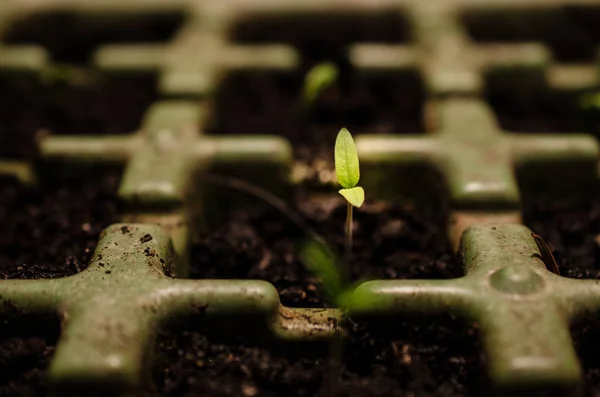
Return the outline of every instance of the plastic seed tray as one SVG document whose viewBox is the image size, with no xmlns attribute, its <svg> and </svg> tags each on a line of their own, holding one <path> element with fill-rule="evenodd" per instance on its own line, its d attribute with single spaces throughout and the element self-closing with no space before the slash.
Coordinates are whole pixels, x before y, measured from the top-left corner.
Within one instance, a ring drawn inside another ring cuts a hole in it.
<svg viewBox="0 0 600 397">
<path fill-rule="evenodd" d="M 564 30 L 563 42 L 551 28 L 573 13 L 590 16 L 583 22 L 593 25 L 600 3 L 592 1 L 348 1 L 254 1 L 234 2 L 190 1 L 10 1 L 0 5 L 0 31 L 9 32 L 15 22 L 48 14 L 62 15 L 65 24 L 81 19 L 93 27 L 156 18 L 174 26 L 173 33 L 147 43 L 124 29 L 91 44 L 93 51 L 81 60 L 63 59 L 35 40 L 0 40 L 0 70 L 40 80 L 66 63 L 120 76 L 154 73 L 158 98 L 145 112 L 139 126 L 127 134 L 107 135 L 50 133 L 36 137 L 35 161 L 7 158 L 0 161 L 0 172 L 34 185 L 49 174 L 66 175 L 116 165 L 124 167 L 118 194 L 126 209 L 121 223 L 110 226 L 102 234 L 88 268 L 72 276 L 54 279 L 0 280 L 0 309 L 4 313 L 57 313 L 62 320 L 62 332 L 48 371 L 51 385 L 65 392 L 100 391 L 106 395 L 136 395 L 148 381 L 148 361 L 158 329 L 170 319 L 202 311 L 208 316 L 258 315 L 277 338 L 290 341 L 328 340 L 333 337 L 340 310 L 282 307 L 277 291 L 269 282 L 254 280 L 188 280 L 190 237 L 212 210 L 204 200 L 209 190 L 201 176 L 206 171 L 219 170 L 279 191 L 289 185 L 294 159 L 292 144 L 278 135 L 209 135 L 203 131 L 214 110 L 211 103 L 227 74 L 238 71 L 293 72 L 306 65 L 300 50 L 283 39 L 248 43 L 231 40 L 230 33 L 235 26 L 254 18 L 275 21 L 302 15 L 306 22 L 353 15 L 357 22 L 373 13 L 399 15 L 407 28 L 391 41 L 371 34 L 365 23 L 366 38 L 347 42 L 347 62 L 355 71 L 373 73 L 417 72 L 426 92 L 423 116 L 426 134 L 361 134 L 356 137 L 367 192 L 383 196 L 420 180 L 422 175 L 401 173 L 418 165 L 440 174 L 450 210 L 446 233 L 463 262 L 465 277 L 446 280 L 375 280 L 362 283 L 355 292 L 374 299 L 355 301 L 348 314 L 399 317 L 408 314 L 452 313 L 478 324 L 487 360 L 486 370 L 494 390 L 507 392 L 577 394 L 582 389 L 582 370 L 569 333 L 569 324 L 584 314 L 600 310 L 600 288 L 597 281 L 568 279 L 547 271 L 530 230 L 520 222 L 525 190 L 583 193 L 595 182 L 600 148 L 592 135 L 574 132 L 516 133 L 503 129 L 485 99 L 487 78 L 494 78 L 520 90 L 535 85 L 574 95 L 598 86 L 596 41 L 561 53 L 560 49 L 580 42 L 572 30 Z"/>
</svg>

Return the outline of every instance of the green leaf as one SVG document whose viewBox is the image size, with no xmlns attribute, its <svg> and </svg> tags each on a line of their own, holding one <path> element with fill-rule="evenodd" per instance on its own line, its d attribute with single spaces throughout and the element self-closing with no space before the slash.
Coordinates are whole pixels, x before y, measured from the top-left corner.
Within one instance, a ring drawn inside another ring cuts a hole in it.
<svg viewBox="0 0 600 397">
<path fill-rule="evenodd" d="M 314 235 L 310 235 L 302 241 L 299 252 L 299 258 L 311 272 L 315 274 L 321 281 L 324 289 L 330 301 L 335 303 L 342 292 L 346 290 L 348 286 L 345 275 L 342 270 L 337 256 L 326 242 L 322 239 Z"/>
<path fill-rule="evenodd" d="M 352 137 L 350 133 L 346 128 L 342 128 L 339 132 L 336 139 L 334 152 L 335 168 L 338 181 L 342 187 L 348 189 L 354 187 L 358 184 L 360 178 L 359 161 L 355 145 Z"/>
<path fill-rule="evenodd" d="M 302 97 L 306 106 L 311 105 L 323 92 L 337 81 L 339 74 L 337 66 L 331 62 L 324 62 L 316 65 L 308 72 L 305 78 Z"/>
<path fill-rule="evenodd" d="M 589 92 L 591 93 L 586 93 L 581 96 L 580 101 L 580 105 L 583 110 L 600 109 L 600 93 L 598 92 Z"/>
<path fill-rule="evenodd" d="M 363 188 L 358 186 L 353 188 L 347 189 L 343 189 L 339 190 L 339 193 L 352 205 L 359 208 L 364 204 L 365 196 Z"/>
</svg>

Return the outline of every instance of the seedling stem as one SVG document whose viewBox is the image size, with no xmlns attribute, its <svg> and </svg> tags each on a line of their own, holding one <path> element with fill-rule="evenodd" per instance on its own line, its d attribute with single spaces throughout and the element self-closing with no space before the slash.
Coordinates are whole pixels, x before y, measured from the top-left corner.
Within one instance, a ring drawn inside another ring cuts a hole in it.
<svg viewBox="0 0 600 397">
<path fill-rule="evenodd" d="M 351 256 L 353 241 L 353 207 L 348 201 L 347 203 L 347 213 L 345 233 L 345 257 L 346 263 L 350 263 L 349 262 Z"/>
<path fill-rule="evenodd" d="M 347 200 L 347 212 L 345 232 L 345 255 L 346 265 L 350 261 L 353 239 L 353 206 L 361 207 L 364 202 L 364 191 L 362 187 L 357 186 L 360 178 L 359 160 L 352 136 L 346 128 L 341 128 L 336 139 L 334 152 L 336 173 L 338 181 L 343 188 L 338 192 Z"/>
</svg>

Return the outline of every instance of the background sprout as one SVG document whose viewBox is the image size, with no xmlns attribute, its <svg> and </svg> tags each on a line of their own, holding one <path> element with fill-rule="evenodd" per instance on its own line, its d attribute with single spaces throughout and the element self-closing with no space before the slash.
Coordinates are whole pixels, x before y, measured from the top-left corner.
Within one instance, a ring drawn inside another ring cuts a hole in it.
<svg viewBox="0 0 600 397">
<path fill-rule="evenodd" d="M 600 109 L 600 92 L 594 91 L 595 92 L 590 92 L 583 94 L 580 98 L 580 106 L 582 110 L 596 110 Z"/>
<path fill-rule="evenodd" d="M 338 192 L 347 200 L 347 214 L 345 232 L 346 236 L 345 253 L 346 260 L 348 263 L 351 254 L 352 242 L 353 207 L 361 207 L 364 202 L 364 191 L 362 187 L 357 186 L 360 178 L 359 160 L 354 142 L 350 133 L 346 128 L 342 128 L 339 132 L 336 139 L 334 152 L 335 168 L 338 181 L 342 187 Z"/>
<path fill-rule="evenodd" d="M 304 82 L 302 94 L 302 103 L 304 108 L 310 108 L 321 94 L 328 88 L 334 85 L 338 79 L 339 75 L 338 67 L 333 62 L 322 62 L 310 69 L 306 75 Z"/>
</svg>

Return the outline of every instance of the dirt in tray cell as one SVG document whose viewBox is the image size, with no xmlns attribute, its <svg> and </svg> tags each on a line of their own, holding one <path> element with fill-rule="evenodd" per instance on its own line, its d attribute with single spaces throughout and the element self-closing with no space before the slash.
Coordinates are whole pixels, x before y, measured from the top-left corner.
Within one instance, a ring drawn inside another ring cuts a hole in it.
<svg viewBox="0 0 600 397">
<path fill-rule="evenodd" d="M 343 71 L 338 83 L 325 91 L 310 111 L 305 111 L 299 102 L 301 87 L 303 79 L 302 75 L 270 72 L 238 72 L 230 74 L 221 86 L 216 98 L 214 115 L 207 129 L 209 134 L 264 134 L 282 136 L 291 142 L 296 160 L 317 169 L 333 169 L 333 149 L 336 136 L 341 127 L 347 127 L 353 134 L 386 133 L 420 133 L 424 132 L 422 107 L 424 99 L 423 85 L 417 75 L 410 72 L 399 72 L 376 74 L 361 73 L 354 71 Z"/>
<path fill-rule="evenodd" d="M 197 322 L 191 322 L 182 330 L 164 332 L 159 339 L 154 366 L 154 378 L 157 389 L 147 395 L 176 396 L 251 396 L 258 397 L 331 396 L 436 396 L 464 396 L 477 395 L 486 385 L 477 327 L 450 317 L 436 318 L 425 317 L 404 321 L 362 322 L 348 321 L 349 336 L 343 350 L 343 363 L 333 382 L 328 361 L 328 346 L 289 346 L 267 349 L 264 344 L 236 342 L 227 344 L 207 334 Z M 331 384 L 335 384 L 335 395 L 330 392 Z"/>
<path fill-rule="evenodd" d="M 245 279 L 262 279 L 273 283 L 279 292 L 281 301 L 284 305 L 300 307 L 323 307 L 323 301 L 318 280 L 308 271 L 298 258 L 298 245 L 304 237 L 304 232 L 275 209 L 249 207 L 243 210 L 232 211 L 229 217 L 208 232 L 196 237 L 192 250 L 192 278 Z M 353 253 L 349 271 L 351 280 L 376 279 L 444 279 L 462 276 L 462 270 L 451 254 L 451 250 L 445 237 L 444 222 L 439 212 L 433 209 L 428 210 L 367 200 L 363 207 L 354 211 Z M 324 237 L 338 253 L 343 252 L 346 205 L 341 197 L 330 196 L 320 199 L 312 199 L 299 194 L 296 199 L 298 212 L 312 228 Z"/>
<path fill-rule="evenodd" d="M 69 71 L 68 81 L 41 81 L 32 76 L 4 73 L 0 75 L 0 157 L 29 157 L 35 152 L 34 140 L 37 133 L 48 132 L 59 135 L 112 134 L 125 134 L 134 132 L 139 129 L 144 114 L 157 97 L 155 85 L 156 79 L 155 74 L 136 74 L 116 76 L 99 75 L 85 70 Z"/>
<path fill-rule="evenodd" d="M 184 19 L 183 14 L 178 12 L 106 13 L 79 14 L 66 11 L 50 11 L 36 13 L 18 18 L 12 21 L 0 39 L 10 45 L 22 45 L 33 44 L 40 45 L 48 51 L 53 61 L 65 63 L 80 64 L 89 62 L 94 50 L 104 44 L 135 43 L 158 43 L 167 42 L 174 34 Z"/>
<path fill-rule="evenodd" d="M 469 33 L 474 40 L 485 43 L 494 42 L 541 42 L 548 46 L 556 59 L 565 62 L 595 62 L 596 56 L 596 48 L 600 40 L 600 33 L 597 27 L 600 20 L 600 7 L 595 6 L 567 6 L 547 8 L 541 7 L 520 8 L 508 9 L 497 8 L 485 10 L 470 10 L 463 15 L 463 20 Z"/>
<path fill-rule="evenodd" d="M 569 199 L 562 198 L 536 197 L 529 199 L 525 206 L 523 214 L 525 224 L 544 239 L 552 251 L 558 264 L 561 275 L 572 278 L 596 279 L 600 277 L 600 196 L 597 192 L 585 198 Z"/>
<path fill-rule="evenodd" d="M 587 132 L 600 138 L 600 111 L 582 109 L 581 102 L 587 91 L 573 92 L 555 90 L 543 84 L 532 86 L 527 88 L 519 87 L 520 82 L 524 82 L 529 78 L 525 75 L 509 74 L 505 76 L 489 76 L 486 80 L 486 91 L 485 96 L 488 103 L 494 111 L 500 125 L 504 130 L 517 133 L 540 133 L 545 134 Z"/>
<path fill-rule="evenodd" d="M 406 18 L 400 13 L 395 10 L 385 10 L 357 12 L 351 12 L 340 10 L 333 10 L 329 12 L 317 13 L 297 13 L 269 15 L 251 14 L 246 15 L 236 23 L 231 33 L 232 40 L 242 43 L 285 43 L 294 46 L 301 54 L 304 65 L 310 65 L 324 60 L 345 59 L 346 45 L 363 42 L 396 43 L 409 41 L 409 27 Z"/>
<path fill-rule="evenodd" d="M 31 397 L 44 396 L 48 395 L 48 378 L 46 373 L 55 350 L 60 331 L 60 325 L 57 318 L 44 316 L 20 316 L 16 317 L 0 317 L 0 396 L 5 397 L 14 396 Z"/>
<path fill-rule="evenodd" d="M 592 397 L 597 396 L 600 392 L 600 350 L 597 342 L 600 335 L 600 313 L 595 313 L 586 315 L 574 322 L 571 327 L 571 332 L 577 354 L 583 369 L 584 388 L 586 397 Z"/>
<path fill-rule="evenodd" d="M 108 173 L 102 176 L 66 183 L 59 183 L 38 188 L 27 188 L 10 179 L 4 178 L 0 179 L 0 279 L 29 279 L 62 277 L 72 275 L 86 268 L 95 248 L 101 231 L 107 226 L 118 221 L 118 209 L 116 193 L 119 179 L 119 173 Z"/>
</svg>

